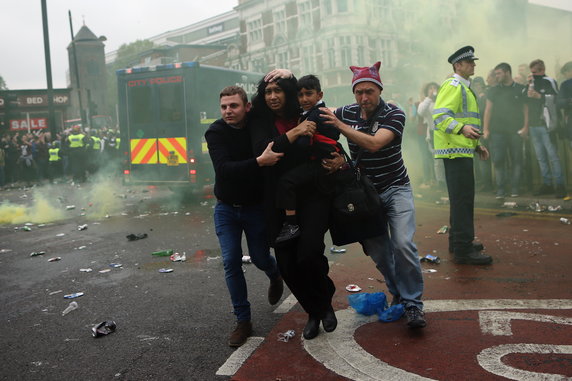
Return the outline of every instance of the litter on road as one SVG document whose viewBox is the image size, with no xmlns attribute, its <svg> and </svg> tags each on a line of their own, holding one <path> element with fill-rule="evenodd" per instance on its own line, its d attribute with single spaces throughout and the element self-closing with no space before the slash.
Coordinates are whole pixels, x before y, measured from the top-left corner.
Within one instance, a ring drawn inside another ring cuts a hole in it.
<svg viewBox="0 0 572 381">
<path fill-rule="evenodd" d="M 133 241 L 143 239 L 148 237 L 148 235 L 146 233 L 134 234 L 133 233 L 126 236 L 126 237 L 129 241 Z"/>
<path fill-rule="evenodd" d="M 435 256 L 428 254 L 426 256 L 421 258 L 420 261 L 421 262 L 425 262 L 435 264 L 439 264 L 441 260 L 440 259 L 438 256 Z"/>
<path fill-rule="evenodd" d="M 446 234 L 448 232 L 449 228 L 447 225 L 445 225 L 441 227 L 437 232 L 437 234 Z"/>
<path fill-rule="evenodd" d="M 358 285 L 354 284 L 351 284 L 346 286 L 346 290 L 350 292 L 358 292 L 362 290 Z"/>
<path fill-rule="evenodd" d="M 64 295 L 64 298 L 69 299 L 77 298 L 83 296 L 84 294 L 84 292 L 77 292 L 75 293 Z"/>
<path fill-rule="evenodd" d="M 116 329 L 116 323 L 113 321 L 104 321 L 92 327 L 92 336 L 95 338 L 107 335 L 115 331 Z"/>
<path fill-rule="evenodd" d="M 186 261 L 186 255 L 184 252 L 182 255 L 178 253 L 175 253 L 170 256 L 170 260 L 173 262 L 181 262 Z"/>
<path fill-rule="evenodd" d="M 294 330 L 289 330 L 283 333 L 280 333 L 276 336 L 278 336 L 278 341 L 285 342 L 287 342 L 296 335 Z"/>
<path fill-rule="evenodd" d="M 62 316 L 64 316 L 70 312 L 78 308 L 79 307 L 77 302 L 73 301 L 62 311 Z"/>
<path fill-rule="evenodd" d="M 173 249 L 169 249 L 167 250 L 161 250 L 153 252 L 152 255 L 157 256 L 171 256 L 174 252 L 174 250 Z"/>
</svg>

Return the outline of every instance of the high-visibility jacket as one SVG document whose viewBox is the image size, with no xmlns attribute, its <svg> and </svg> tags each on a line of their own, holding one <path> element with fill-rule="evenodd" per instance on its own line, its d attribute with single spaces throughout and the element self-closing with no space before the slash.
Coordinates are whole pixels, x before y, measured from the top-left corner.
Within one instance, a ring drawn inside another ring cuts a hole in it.
<svg viewBox="0 0 572 381">
<path fill-rule="evenodd" d="M 69 146 L 71 148 L 79 148 L 84 147 L 84 139 L 85 135 L 81 134 L 71 134 L 68 136 Z"/>
<path fill-rule="evenodd" d="M 482 129 L 477 99 L 472 90 L 457 78 L 451 77 L 444 81 L 439 90 L 432 115 L 435 127 L 434 138 L 435 158 L 444 158 L 451 159 L 465 157 L 473 158 L 476 146 L 479 144 L 478 139 L 470 139 L 461 134 L 461 129 L 467 124 L 474 126 L 480 130 Z"/>
<path fill-rule="evenodd" d="M 121 140 L 118 136 L 118 138 L 116 138 L 116 144 L 115 148 L 118 149 L 120 148 L 120 144 Z"/>
<path fill-rule="evenodd" d="M 92 149 L 97 150 L 97 151 L 101 150 L 101 140 L 99 137 L 93 136 L 91 138 L 93 143 L 92 144 Z"/>
<path fill-rule="evenodd" d="M 48 150 L 49 154 L 49 162 L 55 162 L 61 160 L 61 159 L 59 155 L 60 148 L 51 148 Z"/>
</svg>

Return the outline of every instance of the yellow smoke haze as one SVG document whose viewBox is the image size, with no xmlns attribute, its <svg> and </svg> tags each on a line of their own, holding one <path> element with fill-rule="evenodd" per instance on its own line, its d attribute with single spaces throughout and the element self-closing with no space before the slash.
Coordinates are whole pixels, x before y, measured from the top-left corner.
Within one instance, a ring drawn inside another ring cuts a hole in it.
<svg viewBox="0 0 572 381">
<path fill-rule="evenodd" d="M 34 195 L 34 203 L 30 206 L 17 205 L 7 202 L 0 204 L 0 224 L 19 224 L 28 222 L 37 223 L 46 223 L 64 219 L 67 216 L 60 206 L 53 205 L 43 196 L 36 191 Z"/>
</svg>

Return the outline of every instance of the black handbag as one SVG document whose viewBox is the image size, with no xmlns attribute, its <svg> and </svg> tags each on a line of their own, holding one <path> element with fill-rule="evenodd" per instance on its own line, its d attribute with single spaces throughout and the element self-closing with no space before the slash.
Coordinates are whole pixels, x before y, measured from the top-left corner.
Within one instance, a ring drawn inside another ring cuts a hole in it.
<svg viewBox="0 0 572 381">
<path fill-rule="evenodd" d="M 333 212 L 338 218 L 359 219 L 368 217 L 379 213 L 381 208 L 381 202 L 378 193 L 370 179 L 366 175 L 362 174 L 360 169 L 354 164 L 347 153 L 342 148 L 342 151 L 350 167 L 342 172 L 338 177 L 337 190 L 333 202 Z"/>
<path fill-rule="evenodd" d="M 363 149 L 359 151 L 354 163 L 342 147 L 341 151 L 350 167 L 340 172 L 337 177 L 336 192 L 333 199 L 330 228 L 330 232 L 334 245 L 340 246 L 387 234 L 387 223 L 382 210 L 383 206 L 378 193 L 370 179 L 360 171 L 359 162 Z M 375 121 L 380 110 L 371 118 L 371 122 Z M 371 132 L 371 123 L 369 130 Z"/>
</svg>

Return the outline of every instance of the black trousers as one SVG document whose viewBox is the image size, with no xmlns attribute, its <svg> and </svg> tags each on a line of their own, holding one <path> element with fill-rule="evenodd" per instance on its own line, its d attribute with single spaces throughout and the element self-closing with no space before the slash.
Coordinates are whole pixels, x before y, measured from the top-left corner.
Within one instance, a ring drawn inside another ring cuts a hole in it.
<svg viewBox="0 0 572 381">
<path fill-rule="evenodd" d="M 334 283 L 328 276 L 329 269 L 328 260 L 324 254 L 325 247 L 324 236 L 328 229 L 331 200 L 327 197 L 319 196 L 308 198 L 304 197 L 297 206 L 298 221 L 301 229 L 301 236 L 289 245 L 274 249 L 279 269 L 284 281 L 307 313 L 314 316 L 320 317 L 330 308 L 335 289 Z"/>
<path fill-rule="evenodd" d="M 449 246 L 453 248 L 454 256 L 462 256 L 468 254 L 473 250 L 472 245 L 474 238 L 474 210 L 475 184 L 472 158 L 458 158 L 454 159 L 444 159 L 445 174 L 450 203 L 450 219 Z"/>
<path fill-rule="evenodd" d="M 279 209 L 292 210 L 296 210 L 297 204 L 297 194 L 301 187 L 307 185 L 315 185 L 311 182 L 317 182 L 318 176 L 327 174 L 327 171 L 321 166 L 321 160 L 312 160 L 298 166 L 288 171 L 281 176 L 277 190 L 276 202 Z"/>
</svg>

